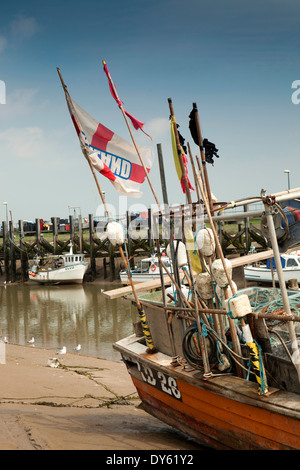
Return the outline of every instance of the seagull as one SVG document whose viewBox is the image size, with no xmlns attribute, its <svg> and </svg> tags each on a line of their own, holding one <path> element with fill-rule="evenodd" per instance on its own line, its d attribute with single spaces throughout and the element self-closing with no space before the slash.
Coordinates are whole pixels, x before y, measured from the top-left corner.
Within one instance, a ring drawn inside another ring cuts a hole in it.
<svg viewBox="0 0 300 470">
<path fill-rule="evenodd" d="M 57 351 L 56 354 L 61 355 L 66 354 L 66 348 L 64 345 L 63 348 Z"/>
<path fill-rule="evenodd" d="M 31 340 L 28 341 L 29 344 L 33 344 L 35 341 L 34 337 L 32 337 Z"/>
<path fill-rule="evenodd" d="M 81 345 L 79 344 L 74 348 L 73 349 L 74 351 L 78 351 L 81 350 Z"/>
<path fill-rule="evenodd" d="M 8 340 L 6 336 L 3 338 L 3 342 L 5 343 L 8 343 Z"/>
</svg>

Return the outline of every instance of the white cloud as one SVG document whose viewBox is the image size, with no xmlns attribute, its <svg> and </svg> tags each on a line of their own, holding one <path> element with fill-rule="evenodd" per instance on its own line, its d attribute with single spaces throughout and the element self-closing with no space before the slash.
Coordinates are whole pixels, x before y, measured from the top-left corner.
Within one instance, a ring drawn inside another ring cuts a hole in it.
<svg viewBox="0 0 300 470">
<path fill-rule="evenodd" d="M 153 140 L 158 140 L 165 137 L 170 134 L 170 122 L 168 119 L 164 118 L 157 118 L 147 122 L 147 128 L 146 132 L 148 133 L 152 136 Z"/>
<path fill-rule="evenodd" d="M 0 133 L 0 145 L 2 154 L 7 154 L 10 156 L 16 157 L 24 159 L 28 159 L 34 158 L 42 154 L 44 145 L 44 132 L 41 128 L 37 127 L 15 128 L 10 128 Z"/>
<path fill-rule="evenodd" d="M 0 119 L 5 119 L 6 123 L 10 119 L 16 119 L 31 115 L 34 112 L 45 105 L 45 101 L 35 103 L 34 99 L 39 90 L 37 89 L 17 89 L 11 93 L 8 93 L 9 85 L 6 88 L 6 102 L 5 106 L 0 107 Z"/>
<path fill-rule="evenodd" d="M 33 17 L 26 17 L 22 15 L 16 15 L 14 19 L 11 21 L 10 26 L 11 32 L 13 36 L 17 38 L 22 40 L 25 39 L 30 38 L 35 35 L 38 31 L 39 30 L 39 26 L 35 18 Z"/>
</svg>

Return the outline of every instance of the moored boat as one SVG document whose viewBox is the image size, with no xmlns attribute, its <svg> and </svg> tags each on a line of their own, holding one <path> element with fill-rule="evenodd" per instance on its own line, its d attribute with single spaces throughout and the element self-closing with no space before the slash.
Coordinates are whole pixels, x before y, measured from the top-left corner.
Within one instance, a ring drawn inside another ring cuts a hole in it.
<svg viewBox="0 0 300 470">
<path fill-rule="evenodd" d="M 234 366 L 222 372 L 216 367 L 223 364 L 218 359 L 217 349 L 223 342 L 216 340 L 213 347 L 212 334 L 206 346 L 211 349 L 211 360 L 216 364 L 207 375 L 203 373 L 203 368 L 192 363 L 197 355 L 199 365 L 202 359 L 196 354 L 192 342 L 196 339 L 195 330 L 190 331 L 186 324 L 186 318 L 173 317 L 171 325 L 172 331 L 167 327 L 166 314 L 161 297 L 158 293 L 140 296 L 154 344 L 157 352 L 150 353 L 144 337 L 136 334 L 121 340 L 114 344 L 114 348 L 119 351 L 141 399 L 143 408 L 152 415 L 207 445 L 217 449 L 300 449 L 300 389 L 297 375 L 287 355 L 280 359 L 282 367 L 278 365 L 275 352 L 278 345 L 272 350 L 270 341 L 260 337 L 260 341 L 264 346 L 265 365 L 267 361 L 273 376 L 271 383 L 275 385 L 269 388 L 266 394 L 258 395 L 256 381 L 237 376 Z M 287 391 L 284 381 L 288 378 L 292 392 Z M 267 291 L 263 290 L 258 292 L 253 291 L 252 295 L 265 295 Z M 168 317 L 178 311 L 171 306 Z M 260 328 L 265 320 L 259 319 Z M 247 369 L 248 356 L 244 362 Z M 285 369 L 285 378 L 281 375 Z"/>
<path fill-rule="evenodd" d="M 134 283 L 141 282 L 158 279 L 160 278 L 159 260 L 156 255 L 151 255 L 150 257 L 144 258 L 140 260 L 138 264 L 134 269 L 130 269 L 130 275 Z M 123 284 L 128 284 L 128 275 L 127 270 L 120 270 L 120 279 Z M 171 261 L 167 256 L 163 256 L 163 260 L 168 269 L 172 270 L 172 265 Z"/>
<path fill-rule="evenodd" d="M 280 289 L 255 287 L 237 290 L 233 283 L 229 260 L 223 257 L 215 237 L 217 255 L 205 256 L 206 271 L 191 279 L 190 290 L 194 289 L 193 302 L 183 301 L 178 290 L 178 301 L 167 302 L 163 290 L 140 293 L 138 297 L 142 309 L 139 313 L 142 330 L 114 344 L 114 348 L 119 351 L 140 397 L 142 406 L 147 412 L 208 446 L 216 449 L 261 450 L 275 450 L 300 449 L 300 365 L 299 347 L 300 293 L 286 289 L 278 246 L 274 241 L 271 212 L 268 208 L 272 250 L 265 253 L 265 258 L 275 257 Z M 132 295 L 127 299 L 136 304 L 136 298 Z M 263 199 L 267 209 L 268 201 L 276 198 Z M 208 282 L 204 290 L 202 284 L 203 280 Z M 218 261 L 218 271 L 213 265 Z M 257 259 L 264 259 L 258 252 Z"/>
<path fill-rule="evenodd" d="M 278 277 L 274 258 L 272 258 L 263 263 L 262 262 L 251 265 L 244 266 L 245 279 L 248 280 L 260 282 L 278 282 Z M 280 258 L 281 260 L 282 269 L 285 282 L 287 283 L 293 279 L 295 279 L 298 285 L 300 282 L 300 259 L 298 255 L 290 253 L 292 254 L 282 254 Z"/>
<path fill-rule="evenodd" d="M 70 244 L 70 251 L 66 254 L 47 256 L 38 256 L 33 259 L 32 265 L 28 273 L 29 280 L 42 284 L 73 284 L 82 283 L 85 274 L 88 268 L 88 264 L 84 259 L 84 254 L 74 254 L 72 244 Z"/>
</svg>

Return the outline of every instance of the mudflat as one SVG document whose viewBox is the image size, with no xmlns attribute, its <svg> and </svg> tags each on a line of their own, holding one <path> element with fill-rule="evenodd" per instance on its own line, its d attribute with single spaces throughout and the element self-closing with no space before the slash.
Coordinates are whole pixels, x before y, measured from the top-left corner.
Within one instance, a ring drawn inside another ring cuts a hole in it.
<svg viewBox="0 0 300 470">
<path fill-rule="evenodd" d="M 5 358 L 0 365 L 0 450 L 168 450 L 202 450 L 201 445 L 147 414 L 139 407 L 140 401 L 124 364 L 84 355 L 74 352 L 59 356 L 54 351 L 28 346 L 5 344 Z M 58 367 L 49 366 L 58 362 Z"/>
</svg>

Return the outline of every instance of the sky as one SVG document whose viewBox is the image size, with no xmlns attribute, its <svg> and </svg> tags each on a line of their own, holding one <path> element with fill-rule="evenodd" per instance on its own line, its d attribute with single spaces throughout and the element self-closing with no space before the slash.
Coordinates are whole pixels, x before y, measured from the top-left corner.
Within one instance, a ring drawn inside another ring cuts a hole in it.
<svg viewBox="0 0 300 470">
<path fill-rule="evenodd" d="M 105 60 L 126 110 L 145 123 L 144 130 L 151 135 L 152 141 L 140 131 L 132 130 L 137 144 L 153 147 L 154 157 L 150 178 L 160 201 L 162 196 L 156 145 L 161 143 L 166 176 L 169 204 L 179 204 L 185 201 L 175 170 L 171 145 L 168 98 L 172 99 L 175 117 L 182 135 L 190 145 L 194 158 L 200 150 L 193 142 L 188 125 L 193 102 L 197 103 L 202 135 L 217 145 L 219 156 L 213 165 L 207 165 L 211 189 L 219 201 L 230 201 L 250 196 L 258 196 L 263 188 L 269 193 L 287 190 L 288 180 L 284 170 L 290 169 L 290 187 L 298 187 L 300 144 L 300 81 L 300 30 L 299 26 L 300 4 L 292 0 L 254 0 L 250 2 L 241 0 L 184 0 L 111 0 L 59 1 L 43 2 L 32 0 L 25 2 L 17 1 L 1 3 L 0 32 L 0 219 L 5 220 L 7 207 L 12 214 L 14 221 L 56 217 L 66 218 L 75 211 L 86 217 L 90 214 L 99 215 L 101 201 L 87 163 L 83 156 L 73 127 L 57 72 L 59 66 L 71 97 L 95 119 L 128 141 L 130 137 L 123 117 L 110 92 L 101 62 Z M 99 174 L 99 182 L 108 203 L 114 207 L 116 214 L 129 210 L 143 210 L 156 202 L 146 180 L 142 187 L 143 197 L 138 199 L 120 197 L 106 178 Z M 193 184 L 192 170 L 189 163 L 188 172 Z"/>
</svg>

